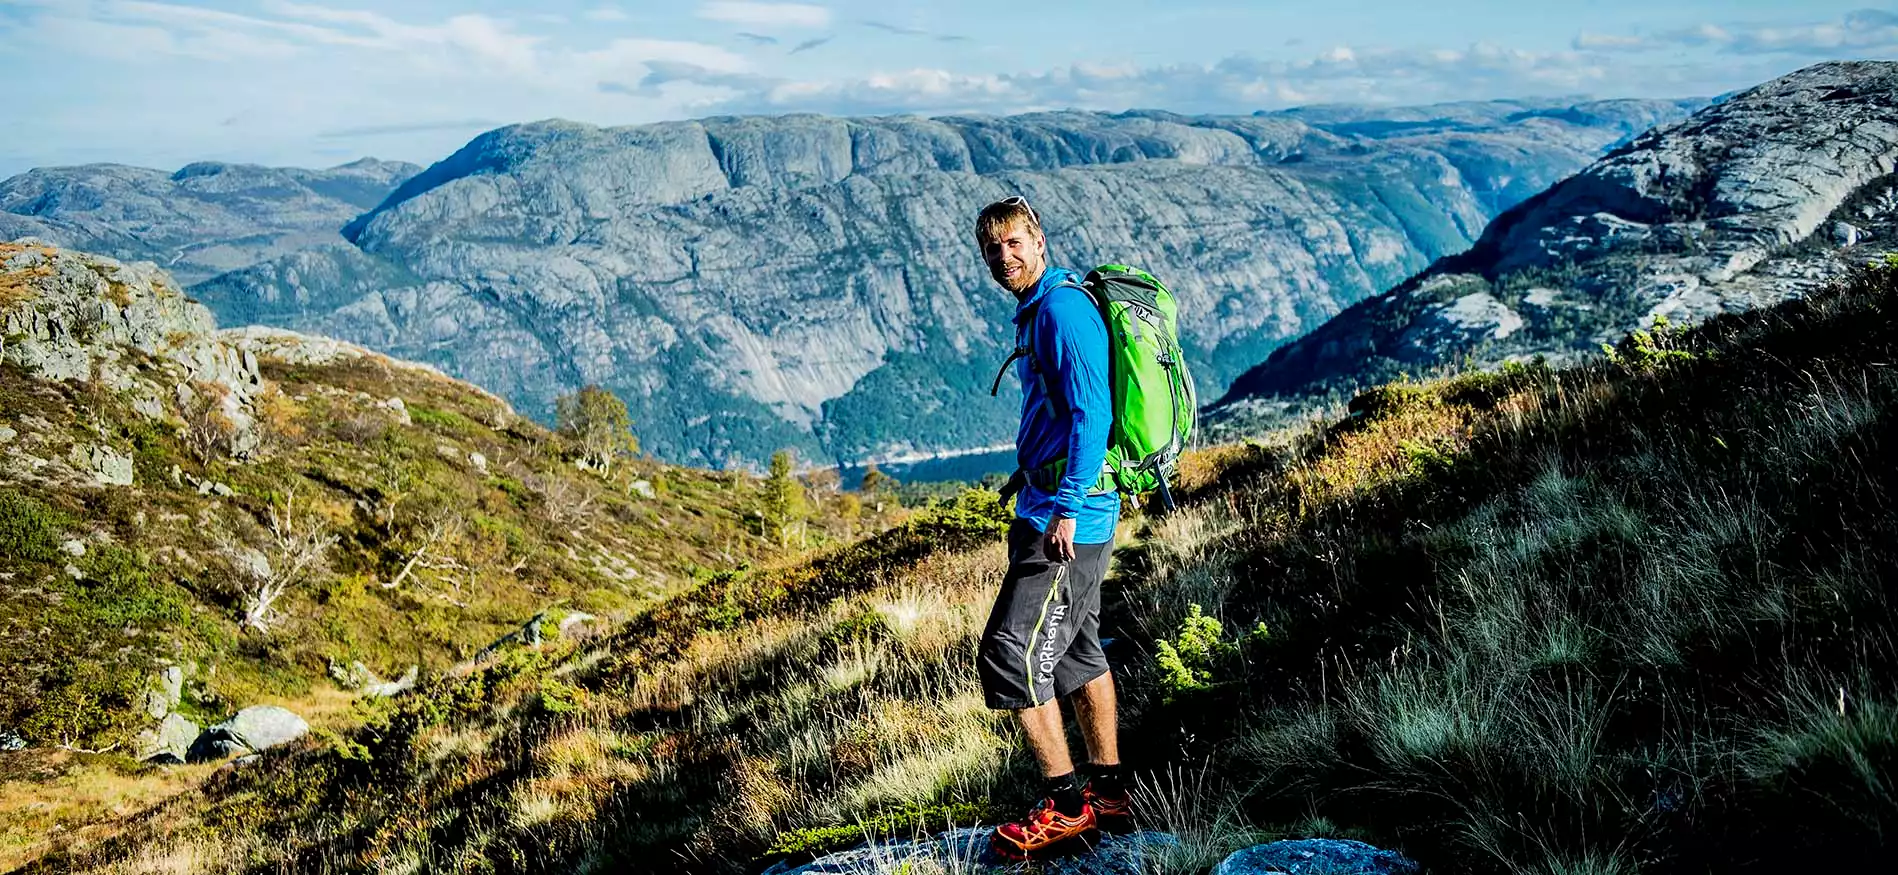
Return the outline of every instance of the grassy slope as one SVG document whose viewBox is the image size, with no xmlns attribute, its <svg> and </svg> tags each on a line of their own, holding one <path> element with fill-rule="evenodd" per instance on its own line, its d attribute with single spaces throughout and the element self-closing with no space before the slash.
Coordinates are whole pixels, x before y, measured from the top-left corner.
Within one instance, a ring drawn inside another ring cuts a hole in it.
<svg viewBox="0 0 1898 875">
<path fill-rule="evenodd" d="M 616 620 L 719 569 L 780 555 L 777 542 L 761 536 L 764 493 L 759 477 L 630 461 L 608 479 L 572 468 L 564 441 L 461 383 L 368 358 L 331 365 L 293 366 L 265 359 L 264 374 L 281 391 L 279 444 L 255 461 L 197 460 L 170 427 L 142 419 L 118 396 L 89 383 L 50 384 L 0 364 L 0 407 L 16 430 L 123 447 L 135 456 L 136 486 L 70 489 L 37 482 L 0 485 L 0 633 L 1 727 L 20 730 L 37 748 L 0 757 L 0 867 L 32 857 L 60 835 L 143 806 L 189 782 L 122 760 L 139 699 L 159 658 L 194 666 L 180 711 L 205 724 L 253 703 L 285 704 L 322 727 L 342 729 L 360 722 L 350 698 L 328 680 L 328 666 L 358 660 L 389 678 L 418 663 L 426 675 L 449 668 L 543 609 L 587 612 Z M 240 629 L 245 584 L 230 558 L 231 547 L 268 548 L 268 518 L 293 492 L 297 512 L 338 537 L 325 566 L 289 592 L 268 635 Z M 874 514 L 842 516 L 835 498 L 817 502 L 809 534 L 822 544 L 886 522 Z M 438 520 L 442 538 L 399 585 L 391 587 Z M 404 425 L 378 403 L 391 396 L 404 398 L 412 423 Z M 195 478 L 227 484 L 234 496 L 200 495 Z M 93 749 L 120 746 L 107 758 L 59 750 L 56 745 Z M 69 538 L 89 544 L 83 559 L 59 551 Z M 657 494 L 649 500 L 630 487 L 645 479 Z M 486 473 L 470 462 L 470 452 L 486 456 Z M 86 575 L 76 581 L 62 571 L 69 562 Z M 175 484 L 172 465 L 189 478 Z"/>
<path fill-rule="evenodd" d="M 1358 399 L 1358 416 L 1275 447 L 1231 446 L 1196 456 L 1183 512 L 1152 523 L 1121 557 L 1107 623 L 1121 661 L 1129 762 L 1148 772 L 1147 812 L 1189 839 L 1166 870 L 1203 872 L 1227 847 L 1266 834 L 1343 832 L 1402 847 L 1440 871 L 1782 871 L 1789 863 L 1871 858 L 1898 824 L 1891 786 L 1898 734 L 1890 584 L 1898 574 L 1898 472 L 1890 436 L 1898 433 L 1898 267 L 1804 301 L 1626 345 L 1619 361 L 1559 373 L 1530 369 L 1387 387 Z M 996 521 L 972 503 L 804 564 L 710 580 L 579 651 L 519 651 L 488 670 L 403 700 L 356 737 L 288 752 L 139 817 L 125 840 L 49 858 L 36 871 L 287 871 L 421 867 L 473 871 L 742 871 L 766 854 L 853 840 L 858 822 L 883 832 L 971 819 L 1020 802 L 1021 755 L 1008 727 L 978 706 L 972 645 L 1001 567 Z M 1224 626 L 1180 635 L 1196 605 Z"/>
</svg>

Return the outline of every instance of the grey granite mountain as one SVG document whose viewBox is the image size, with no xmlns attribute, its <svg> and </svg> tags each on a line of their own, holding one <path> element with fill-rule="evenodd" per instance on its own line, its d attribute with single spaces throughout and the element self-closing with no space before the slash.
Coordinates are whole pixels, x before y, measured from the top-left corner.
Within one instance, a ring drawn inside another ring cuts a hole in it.
<svg viewBox="0 0 1898 875">
<path fill-rule="evenodd" d="M 1459 360 L 1491 363 L 1541 354 L 1557 361 L 1578 359 L 1661 317 L 1678 324 L 1725 312 L 1762 306 L 1805 293 L 1852 267 L 1898 247 L 1898 63 L 1844 62 L 1814 66 L 1731 97 L 1679 123 L 1642 135 L 1572 178 L 1499 217 L 1470 251 L 1443 260 L 1388 292 L 1361 302 L 1238 379 L 1211 419 L 1265 423 L 1405 373 L 1422 374 Z"/>
<path fill-rule="evenodd" d="M 984 392 L 1011 343 L 1010 301 L 989 282 L 969 239 L 970 217 L 989 200 L 1024 193 L 1047 219 L 1056 261 L 1080 266 L 1120 259 L 1149 267 L 1177 289 L 1193 366 L 1209 398 L 1245 367 L 1353 303 L 1470 244 L 1495 214 L 1585 165 L 1609 146 L 1698 104 L 1614 100 L 1580 105 L 1468 104 L 1375 116 L 1339 108 L 1239 117 L 1061 112 L 1002 118 L 723 118 L 607 129 L 554 120 L 493 130 L 410 180 L 344 231 L 350 241 L 285 255 L 192 287 L 226 322 L 257 321 L 346 339 L 429 363 L 509 397 L 523 412 L 546 418 L 556 394 L 599 382 L 628 400 L 643 445 L 664 458 L 707 464 L 758 461 L 780 446 L 798 447 L 806 458 L 862 459 L 990 446 L 1013 435 L 1014 401 Z"/>
<path fill-rule="evenodd" d="M 212 162 L 195 163 L 173 172 L 106 164 L 36 169 L 0 182 L 0 241 L 32 236 L 65 247 L 108 255 L 125 261 L 150 260 L 166 268 L 177 281 L 188 286 L 222 273 L 338 239 L 342 225 L 383 200 L 395 187 L 422 169 L 412 164 L 364 159 L 323 171 Z"/>
</svg>

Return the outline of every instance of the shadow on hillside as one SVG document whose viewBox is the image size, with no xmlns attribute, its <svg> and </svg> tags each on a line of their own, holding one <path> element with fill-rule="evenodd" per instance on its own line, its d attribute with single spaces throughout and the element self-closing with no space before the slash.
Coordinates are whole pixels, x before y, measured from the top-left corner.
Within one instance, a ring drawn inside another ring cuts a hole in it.
<svg viewBox="0 0 1898 875">
<path fill-rule="evenodd" d="M 1193 498 L 1195 512 L 1229 520 L 1226 553 L 1188 562 L 1218 565 L 1233 580 L 1209 611 L 1241 629 L 1263 620 L 1271 636 L 1231 648 L 1207 693 L 1145 687 L 1128 748 L 1220 763 L 1234 797 L 1258 823 L 1282 824 L 1319 816 L 1401 844 L 1426 863 L 1462 871 L 1586 872 L 1748 870 L 1881 857 L 1898 823 L 1898 684 L 1890 585 L 1898 576 L 1898 371 L 1898 271 L 1875 268 L 1828 292 L 1761 312 L 1722 317 L 1692 331 L 1639 332 L 1603 364 L 1557 373 L 1530 367 L 1381 389 L 1359 399 L 1356 416 L 1287 450 L 1243 452 Z M 1193 576 L 1151 556 L 1129 556 L 1130 578 Z M 1122 622 L 1166 600 L 1122 606 Z"/>
</svg>

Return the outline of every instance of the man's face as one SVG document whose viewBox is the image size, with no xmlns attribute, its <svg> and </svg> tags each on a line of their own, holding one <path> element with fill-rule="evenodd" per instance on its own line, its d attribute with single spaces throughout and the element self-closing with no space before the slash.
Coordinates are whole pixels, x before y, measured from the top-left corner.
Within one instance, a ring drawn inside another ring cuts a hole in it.
<svg viewBox="0 0 1898 875">
<path fill-rule="evenodd" d="M 982 254 L 996 282 L 1009 291 L 1018 295 L 1032 288 L 1040 279 L 1045 267 L 1045 240 L 1023 221 L 1016 221 L 1006 226 L 992 238 L 983 241 Z"/>
</svg>

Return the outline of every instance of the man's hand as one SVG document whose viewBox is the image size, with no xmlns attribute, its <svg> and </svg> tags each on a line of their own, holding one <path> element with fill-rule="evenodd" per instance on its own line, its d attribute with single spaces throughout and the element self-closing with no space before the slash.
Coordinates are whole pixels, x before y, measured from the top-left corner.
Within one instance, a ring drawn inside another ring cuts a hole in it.
<svg viewBox="0 0 1898 875">
<path fill-rule="evenodd" d="M 1074 518 L 1053 518 L 1047 528 L 1042 543 L 1044 554 L 1048 560 L 1058 563 L 1070 562 L 1075 558 L 1074 539 L 1076 526 Z"/>
</svg>

